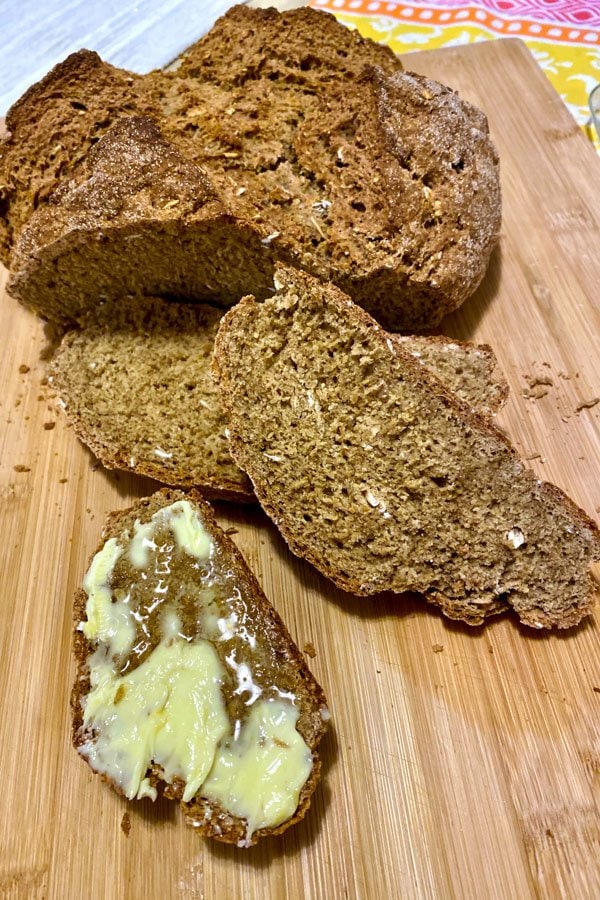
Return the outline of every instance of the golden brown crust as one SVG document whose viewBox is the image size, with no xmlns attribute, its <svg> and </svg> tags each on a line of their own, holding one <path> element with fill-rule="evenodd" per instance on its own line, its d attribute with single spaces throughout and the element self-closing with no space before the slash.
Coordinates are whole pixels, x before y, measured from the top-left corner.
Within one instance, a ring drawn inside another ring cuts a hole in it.
<svg viewBox="0 0 600 900">
<path fill-rule="evenodd" d="M 29 124 L 31 116 L 37 109 L 39 103 L 48 100 L 50 94 L 59 92 L 67 87 L 74 79 L 85 81 L 95 77 L 99 69 L 107 66 L 96 52 L 84 49 L 71 53 L 67 58 L 56 65 L 39 81 L 30 86 L 20 98 L 15 102 L 6 115 L 6 129 L 11 133 L 16 132 L 22 124 Z"/>
<path fill-rule="evenodd" d="M 250 291 L 260 297 L 247 269 L 247 257 L 257 257 L 261 271 L 265 248 L 278 260 L 305 269 L 324 281 L 334 281 L 391 330 L 420 331 L 433 327 L 474 290 L 484 273 L 501 224 L 498 161 L 483 114 L 442 85 L 404 71 L 392 52 L 344 28 L 331 16 L 306 8 L 282 14 L 236 6 L 186 54 L 177 70 L 137 78 L 106 66 L 93 56 L 76 58 L 64 66 L 69 77 L 48 76 L 47 84 L 31 91 L 23 105 L 42 107 L 50 122 L 66 120 L 62 106 L 81 105 L 81 84 L 95 94 L 89 110 L 83 102 L 79 147 L 73 127 L 63 148 L 38 144 L 19 117 L 4 166 L 11 170 L 8 215 L 15 238 L 29 216 L 33 222 L 13 260 L 13 290 L 48 319 L 56 312 L 50 293 L 70 296 L 82 290 L 75 233 L 78 217 L 61 216 L 57 204 L 54 233 L 49 219 L 31 213 L 35 205 L 43 207 L 66 173 L 78 175 L 88 147 L 122 115 L 149 113 L 181 154 L 205 169 L 221 202 L 235 218 L 258 227 L 265 246 L 253 245 L 248 229 L 239 239 L 251 242 L 245 257 L 228 266 L 238 280 L 227 303 Z M 160 293 L 168 284 L 146 283 L 139 267 L 136 280 L 99 280 L 100 292 L 134 290 Z M 107 215 L 86 238 L 88 245 L 103 239 L 99 232 L 117 225 Z M 193 223 L 182 220 L 178 241 L 183 242 Z M 189 283 L 182 295 L 192 299 L 197 285 Z M 18 159 L 30 159 L 23 172 Z M 81 76 L 91 69 L 89 82 Z"/>
<path fill-rule="evenodd" d="M 343 28 L 332 14 L 305 6 L 280 13 L 276 8 L 256 9 L 240 4 L 231 8 L 217 20 L 211 31 L 183 54 L 176 71 L 183 77 L 200 77 L 230 85 L 243 79 L 256 77 L 262 66 L 271 74 L 301 77 L 314 88 L 322 81 L 331 81 L 333 72 L 338 80 L 351 78 L 366 65 L 379 65 L 384 71 L 393 72 L 402 70 L 402 63 L 389 46 L 362 37 L 358 30 Z M 265 58 L 265 47 L 269 47 L 269 55 Z"/>
</svg>

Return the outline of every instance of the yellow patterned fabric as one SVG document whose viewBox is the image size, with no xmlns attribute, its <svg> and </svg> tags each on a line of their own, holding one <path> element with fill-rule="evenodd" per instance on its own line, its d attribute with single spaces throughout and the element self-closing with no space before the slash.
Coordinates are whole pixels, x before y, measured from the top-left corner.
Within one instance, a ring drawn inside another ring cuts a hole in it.
<svg viewBox="0 0 600 900">
<path fill-rule="evenodd" d="M 600 140 L 592 124 L 588 102 L 590 92 L 600 80 L 600 4 L 595 0 L 520 0 L 482 0 L 468 4 L 454 0 L 430 0 L 428 4 L 385 2 L 381 0 L 311 0 L 310 6 L 331 12 L 346 25 L 357 28 L 362 35 L 390 45 L 395 52 L 402 54 L 412 51 L 434 49 L 505 37 L 517 37 L 523 40 L 581 127 L 600 152 Z"/>
</svg>

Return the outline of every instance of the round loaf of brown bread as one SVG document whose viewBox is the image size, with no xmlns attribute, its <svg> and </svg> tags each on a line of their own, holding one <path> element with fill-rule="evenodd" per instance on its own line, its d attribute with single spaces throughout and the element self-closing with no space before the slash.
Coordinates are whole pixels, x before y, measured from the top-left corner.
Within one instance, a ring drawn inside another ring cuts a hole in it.
<svg viewBox="0 0 600 900">
<path fill-rule="evenodd" d="M 13 243 L 11 292 L 49 319 L 74 296 L 82 298 L 111 292 L 164 293 L 187 299 L 219 298 L 227 305 L 249 291 L 259 295 L 271 257 L 339 286 L 390 330 L 414 332 L 435 328 L 445 314 L 459 306 L 479 285 L 500 232 L 501 206 L 498 160 L 484 114 L 444 85 L 405 71 L 390 49 L 360 37 L 326 14 L 305 8 L 284 13 L 241 6 L 231 9 L 173 70 L 136 77 L 103 64 L 96 56 L 83 53 L 71 58 L 25 95 L 9 116 L 10 138 L 0 147 L 0 194 L 6 217 L 5 240 Z M 117 210 L 85 189 L 85 178 L 93 178 L 97 160 L 86 160 L 89 149 L 119 118 L 133 114 L 151 115 L 168 143 L 199 170 L 213 192 L 213 203 L 205 203 L 201 227 L 186 205 L 169 207 L 168 216 L 154 204 L 140 205 L 135 239 L 145 252 L 126 263 L 135 246 Z M 86 197 L 95 228 L 87 232 L 72 209 Z M 216 203 L 232 217 L 213 226 L 207 218 Z M 70 190 L 55 201 L 50 218 L 43 211 L 55 191 L 68 181 Z M 212 262 L 207 271 L 195 271 L 194 259 Z M 69 140 L 49 140 L 59 127 Z M 103 265 L 90 250 L 107 251 Z"/>
</svg>

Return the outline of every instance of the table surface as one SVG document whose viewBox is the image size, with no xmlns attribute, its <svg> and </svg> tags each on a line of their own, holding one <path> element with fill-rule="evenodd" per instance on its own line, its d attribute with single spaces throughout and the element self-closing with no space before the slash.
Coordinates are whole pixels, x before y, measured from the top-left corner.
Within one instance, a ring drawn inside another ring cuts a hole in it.
<svg viewBox="0 0 600 900">
<path fill-rule="evenodd" d="M 4 294 L 0 298 L 0 382 L 0 570 L 3 586 L 0 608 L 0 766 L 5 786 L 0 826 L 0 895 L 21 898 L 281 898 L 428 897 L 503 898 L 600 896 L 600 632 L 597 614 L 567 634 L 533 634 L 506 615 L 477 630 L 453 623 L 415 597 L 352 598 L 336 590 L 308 566 L 292 557 L 260 510 L 220 505 L 219 520 L 237 529 L 234 538 L 300 647 L 314 645 L 308 663 L 328 695 L 333 725 L 323 744 L 323 779 L 306 819 L 283 835 L 245 852 L 197 838 L 167 802 L 128 804 L 91 773 L 70 746 L 68 698 L 74 671 L 70 650 L 71 601 L 107 513 L 151 492 L 156 484 L 129 474 L 104 471 L 67 427 L 43 386 L 45 338 L 41 323 Z M 520 41 L 498 41 L 410 56 L 410 67 L 451 84 L 487 111 L 502 165 L 504 217 L 500 246 L 478 293 L 444 324 L 449 335 L 492 343 L 511 385 L 511 395 L 498 420 L 536 473 L 562 486 L 593 517 L 600 511 L 599 309 L 600 161 Z"/>
</svg>

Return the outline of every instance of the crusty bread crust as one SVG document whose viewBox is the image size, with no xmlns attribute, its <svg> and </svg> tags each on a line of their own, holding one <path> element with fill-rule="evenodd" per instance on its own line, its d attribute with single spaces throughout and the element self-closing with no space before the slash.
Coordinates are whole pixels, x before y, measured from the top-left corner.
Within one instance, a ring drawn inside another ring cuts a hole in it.
<svg viewBox="0 0 600 900">
<path fill-rule="evenodd" d="M 565 628 L 576 624 L 592 610 L 599 591 L 590 566 L 600 558 L 600 533 L 596 524 L 556 486 L 543 484 L 524 466 L 505 434 L 452 394 L 368 316 L 333 286 L 323 287 L 303 273 L 280 270 L 280 294 L 262 304 L 248 297 L 224 316 L 217 336 L 213 365 L 228 419 L 231 454 L 252 480 L 257 497 L 292 549 L 343 589 L 362 596 L 382 591 L 417 591 L 440 606 L 448 616 L 479 625 L 487 615 L 512 607 L 526 625 Z M 368 446 L 356 424 L 360 409 L 360 420 L 371 424 Z"/>
<path fill-rule="evenodd" d="M 118 116 L 145 115 L 158 116 L 158 110 L 144 78 L 105 63 L 94 51 L 82 50 L 70 55 L 55 67 L 39 82 L 30 87 L 7 113 L 6 126 L 9 134 L 0 144 L 0 259 L 9 267 L 11 252 L 24 226 L 36 208 L 44 206 L 59 184 L 76 172 L 90 150 Z"/>
<path fill-rule="evenodd" d="M 29 92 L 10 117 L 15 129 L 4 149 L 0 183 L 5 183 L 8 228 L 16 245 L 12 265 L 12 290 L 49 319 L 56 313 L 52 292 L 65 298 L 84 290 L 86 279 L 75 262 L 118 224 L 109 215 L 96 217 L 96 230 L 77 244 L 77 218 L 61 214 L 59 203 L 48 218 L 42 209 L 63 180 L 78 177 L 90 146 L 123 115 L 146 113 L 153 118 L 176 149 L 206 171 L 223 206 L 238 220 L 257 228 L 266 246 L 256 246 L 247 230 L 237 243 L 248 251 L 228 266 L 235 283 L 228 297 L 224 277 L 218 282 L 227 304 L 248 291 L 258 295 L 246 260 L 256 256 L 261 271 L 265 249 L 281 262 L 302 268 L 324 281 L 335 282 L 390 330 L 419 331 L 435 328 L 445 314 L 460 305 L 480 283 L 499 233 L 501 206 L 497 156 L 484 115 L 445 86 L 405 71 L 390 49 L 376 44 L 341 26 L 332 16 L 306 8 L 283 13 L 234 7 L 184 57 L 179 68 L 138 78 L 106 66 L 93 55 L 76 55 Z M 146 284 L 143 266 L 126 280 L 116 268 L 113 291 L 161 293 L 159 279 Z M 23 109 L 44 131 L 60 122 L 69 139 L 53 145 L 26 127 Z M 169 267 L 155 246 L 145 256 L 165 278 Z M 174 212 L 180 242 L 193 230 L 193 222 Z M 74 125 L 66 116 L 74 104 L 78 117 Z M 111 291 L 110 279 L 99 279 L 101 291 Z M 197 286 L 188 283 L 188 300 Z M 89 196 L 90 212 L 98 201 Z"/>
<path fill-rule="evenodd" d="M 278 666 L 293 683 L 300 711 L 297 728 L 312 753 L 313 765 L 310 775 L 301 792 L 297 809 L 291 818 L 277 827 L 258 829 L 246 844 L 246 822 L 198 796 L 188 803 L 181 803 L 186 820 L 201 834 L 224 842 L 245 845 L 254 844 L 260 837 L 280 833 L 302 818 L 308 809 L 319 779 L 320 765 L 318 746 L 327 728 L 327 717 L 322 714 L 326 707 L 325 694 L 310 672 L 303 657 L 275 609 L 270 604 L 237 547 L 219 527 L 212 510 L 196 491 L 186 493 L 164 489 L 150 497 L 142 499 L 129 509 L 110 514 L 103 530 L 103 536 L 90 561 L 110 537 L 118 537 L 127 531 L 131 532 L 135 521 L 146 522 L 160 508 L 182 499 L 192 501 L 200 515 L 203 523 L 235 577 L 236 583 L 247 603 L 251 622 L 269 646 Z M 73 644 L 77 670 L 71 698 L 73 744 L 78 749 L 87 736 L 83 728 L 83 707 L 90 688 L 88 658 L 95 648 L 78 628 L 85 615 L 87 596 L 80 588 L 75 594 Z M 154 765 L 148 775 L 153 785 L 161 787 L 166 797 L 181 800 L 184 784 L 177 780 L 165 785 L 160 767 Z M 103 778 L 118 792 L 119 788 L 107 778 Z"/>
<path fill-rule="evenodd" d="M 143 116 L 120 119 L 90 151 L 76 179 L 60 185 L 49 202 L 34 213 L 22 233 L 12 258 L 13 273 L 7 289 L 27 307 L 56 324 L 67 325 L 93 319 L 95 307 L 126 295 L 159 295 L 191 300 L 209 300 L 223 306 L 236 301 L 248 283 L 258 296 L 265 296 L 272 284 L 273 252 L 260 229 L 235 217 L 223 204 L 205 172 L 182 156 L 163 136 L 152 120 Z"/>
</svg>

